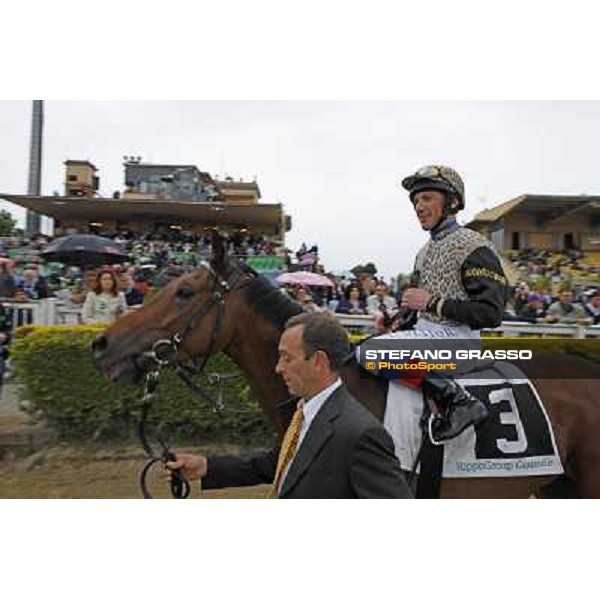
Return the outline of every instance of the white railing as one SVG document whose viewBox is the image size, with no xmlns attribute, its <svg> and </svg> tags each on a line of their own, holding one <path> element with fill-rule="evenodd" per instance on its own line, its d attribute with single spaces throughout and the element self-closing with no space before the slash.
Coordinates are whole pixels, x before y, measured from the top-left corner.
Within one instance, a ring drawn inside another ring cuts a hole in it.
<svg viewBox="0 0 600 600">
<path fill-rule="evenodd" d="M 13 329 L 23 325 L 32 324 L 38 324 L 47 325 L 56 323 L 56 299 L 52 298 L 51 299 L 35 301 L 22 301 L 11 299 L 0 299 L 1 302 L 12 321 Z"/>
<path fill-rule="evenodd" d="M 600 325 L 593 326 L 587 325 L 547 324 L 536 324 L 524 322 L 509 321 L 505 321 L 499 328 L 482 330 L 485 333 L 500 333 L 504 336 L 516 337 L 521 336 L 559 337 L 576 338 L 580 339 L 587 338 L 600 338 Z"/>
<path fill-rule="evenodd" d="M 9 302 L 2 302 L 12 322 L 13 329 L 26 324 L 35 323 L 40 321 L 38 304 L 34 302 L 21 302 L 17 303 Z"/>
<path fill-rule="evenodd" d="M 525 322 L 509 321 L 504 321 L 499 328 L 491 329 L 484 329 L 483 333 L 514 337 L 519 336 L 559 337 L 578 338 L 600 338 L 600 325 L 593 326 L 558 324 L 534 324 Z M 368 334 L 375 333 L 374 322 L 374 317 L 365 315 L 353 315 L 335 314 L 342 325 L 353 333 Z"/>
<path fill-rule="evenodd" d="M 370 315 L 350 315 L 337 313 L 333 313 L 343 327 L 354 333 L 361 333 L 370 334 L 375 333 L 375 318 Z"/>
<path fill-rule="evenodd" d="M 66 307 L 64 303 L 55 298 L 48 298 L 43 300 L 33 301 L 17 301 L 13 299 L 0 299 L 5 308 L 12 314 L 13 328 L 27 324 L 45 325 L 66 324 L 81 324 L 81 309 Z M 504 336 L 525 336 L 582 338 L 600 338 L 600 325 L 592 326 L 557 324 L 536 324 L 512 321 L 504 321 L 500 327 L 493 329 L 486 329 L 482 332 Z M 341 324 L 352 333 L 363 334 L 375 334 L 374 317 L 367 315 L 355 315 L 335 314 Z M 140 307 L 130 307 L 131 310 Z"/>
<path fill-rule="evenodd" d="M 23 325 L 31 324 L 40 325 L 73 324 L 77 324 L 81 323 L 81 309 L 65 307 L 63 303 L 55 298 L 49 298 L 41 300 L 29 301 L 23 301 L 17 300 L 12 299 L 0 299 L 0 301 L 12 319 L 13 329 Z"/>
</svg>

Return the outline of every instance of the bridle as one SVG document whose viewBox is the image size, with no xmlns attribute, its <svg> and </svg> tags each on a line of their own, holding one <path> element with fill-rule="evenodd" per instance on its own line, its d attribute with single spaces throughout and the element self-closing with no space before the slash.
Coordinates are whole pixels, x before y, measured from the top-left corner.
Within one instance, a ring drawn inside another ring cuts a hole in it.
<svg viewBox="0 0 600 600">
<path fill-rule="evenodd" d="M 150 351 L 142 355 L 154 361 L 154 368 L 146 374 L 138 433 L 140 441 L 149 460 L 143 468 L 140 475 L 140 484 L 144 498 L 152 498 L 146 482 L 147 475 L 151 467 L 159 461 L 165 463 L 176 459 L 175 455 L 163 439 L 157 438 L 162 450 L 159 454 L 154 452 L 145 433 L 145 424 L 153 396 L 159 381 L 161 370 L 170 367 L 174 368 L 176 373 L 194 393 L 200 396 L 211 405 L 213 412 L 220 414 L 225 410 L 222 395 L 222 385 L 224 380 L 238 375 L 223 375 L 216 373 L 210 374 L 209 380 L 219 384 L 219 393 L 216 399 L 211 396 L 199 385 L 193 381 L 191 377 L 202 373 L 216 346 L 221 329 L 227 296 L 233 291 L 241 288 L 240 281 L 244 275 L 258 276 L 254 270 L 243 264 L 238 264 L 232 269 L 227 278 L 220 278 L 210 265 L 204 264 L 208 271 L 210 287 L 210 296 L 193 315 L 182 330 L 176 332 L 169 338 L 162 338 L 154 342 Z M 210 337 L 209 345 L 200 363 L 197 356 L 191 358 L 191 365 L 179 360 L 183 343 L 188 336 L 214 308 L 216 308 L 216 314 Z M 178 470 L 172 470 L 171 493 L 174 498 L 181 499 L 188 498 L 190 491 L 190 484 Z"/>
<path fill-rule="evenodd" d="M 197 374 L 201 373 L 214 350 L 220 332 L 227 295 L 232 291 L 238 288 L 238 283 L 245 274 L 256 276 L 256 272 L 244 265 L 240 264 L 233 268 L 226 279 L 221 279 L 209 264 L 203 264 L 209 273 L 210 296 L 198 309 L 181 332 L 177 331 L 169 338 L 162 338 L 154 342 L 150 351 L 143 353 L 145 357 L 154 360 L 155 364 L 158 369 L 165 367 L 182 367 L 187 371 Z M 197 357 L 192 357 L 192 365 L 188 365 L 177 359 L 180 354 L 182 345 L 186 338 L 215 307 L 217 308 L 215 321 L 211 333 L 209 346 L 202 359 L 202 363 L 198 364 Z"/>
</svg>

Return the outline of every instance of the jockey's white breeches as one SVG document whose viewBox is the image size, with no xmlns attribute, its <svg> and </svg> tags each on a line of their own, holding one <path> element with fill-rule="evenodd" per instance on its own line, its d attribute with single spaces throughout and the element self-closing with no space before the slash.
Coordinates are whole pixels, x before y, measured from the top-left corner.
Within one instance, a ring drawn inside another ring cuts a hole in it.
<svg viewBox="0 0 600 600">
<path fill-rule="evenodd" d="M 422 340 L 433 339 L 480 339 L 480 331 L 470 329 L 469 325 L 444 325 L 433 322 L 423 318 L 419 318 L 413 330 L 401 331 L 383 334 L 375 338 L 378 339 L 417 339 Z"/>
</svg>

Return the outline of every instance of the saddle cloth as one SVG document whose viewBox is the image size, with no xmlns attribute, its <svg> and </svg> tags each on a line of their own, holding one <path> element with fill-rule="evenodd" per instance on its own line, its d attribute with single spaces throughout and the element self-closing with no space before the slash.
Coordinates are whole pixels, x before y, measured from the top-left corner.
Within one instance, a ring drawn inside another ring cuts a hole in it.
<svg viewBox="0 0 600 600">
<path fill-rule="evenodd" d="M 469 427 L 460 435 L 444 444 L 444 457 L 443 476 L 450 478 L 495 477 L 510 477 L 563 474 L 564 470 L 558 453 L 552 426 L 535 388 L 520 369 L 511 364 L 503 362 L 493 364 L 484 370 L 463 374 L 456 381 L 465 389 L 486 403 L 490 412 L 488 419 L 476 427 Z M 395 381 L 390 380 L 384 424 L 394 441 L 396 454 L 404 470 L 410 471 L 420 446 L 422 433 L 419 422 L 423 411 L 423 398 L 421 390 L 412 389 Z"/>
</svg>

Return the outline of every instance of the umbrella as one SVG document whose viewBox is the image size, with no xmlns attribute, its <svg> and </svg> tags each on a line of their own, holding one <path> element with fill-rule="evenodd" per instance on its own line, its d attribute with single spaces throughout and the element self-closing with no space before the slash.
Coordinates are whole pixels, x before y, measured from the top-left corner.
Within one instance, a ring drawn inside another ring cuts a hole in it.
<svg viewBox="0 0 600 600">
<path fill-rule="evenodd" d="M 285 284 L 312 286 L 324 286 L 333 287 L 334 285 L 326 276 L 306 271 L 298 271 L 296 272 L 287 272 L 280 275 L 275 279 L 278 283 Z"/>
<path fill-rule="evenodd" d="M 130 259 L 124 251 L 122 245 L 110 239 L 95 235 L 81 234 L 75 234 L 59 238 L 48 244 L 44 251 L 40 252 L 40 256 L 46 260 L 65 264 L 83 266 L 91 266 L 124 262 Z"/>
</svg>

